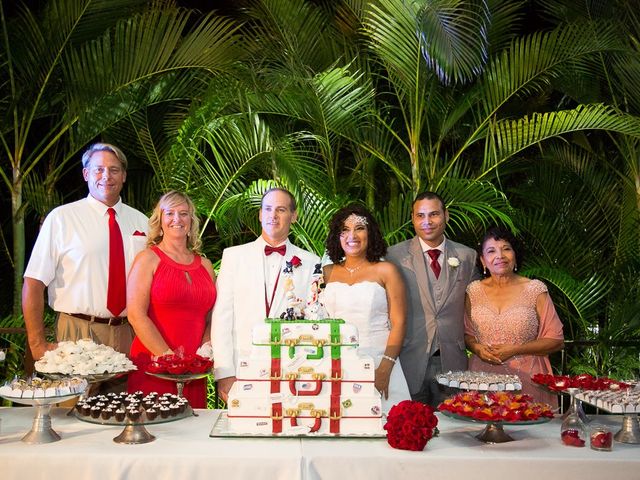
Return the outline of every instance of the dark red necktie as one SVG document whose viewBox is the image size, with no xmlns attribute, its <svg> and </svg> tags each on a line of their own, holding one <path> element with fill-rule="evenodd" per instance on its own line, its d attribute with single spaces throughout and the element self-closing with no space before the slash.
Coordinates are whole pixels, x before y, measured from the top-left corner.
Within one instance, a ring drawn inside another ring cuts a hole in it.
<svg viewBox="0 0 640 480">
<path fill-rule="evenodd" d="M 431 259 L 430 265 L 433 272 L 434 272 L 436 279 L 438 279 L 441 271 L 441 267 L 438 261 L 438 257 L 440 256 L 440 250 L 436 249 L 431 249 L 427 251 L 427 253 Z"/>
<path fill-rule="evenodd" d="M 264 251 L 265 249 L 265 255 L 269 256 L 273 253 L 277 253 L 281 255 L 282 256 L 284 256 L 286 252 L 286 244 L 284 244 L 277 247 L 273 247 L 269 245 L 266 245 Z"/>
<path fill-rule="evenodd" d="M 107 307 L 113 316 L 119 316 L 126 306 L 126 283 L 124 251 L 121 231 L 115 217 L 115 210 L 112 208 L 108 208 L 109 220 L 109 268 L 108 279 L 107 302 Z"/>
</svg>

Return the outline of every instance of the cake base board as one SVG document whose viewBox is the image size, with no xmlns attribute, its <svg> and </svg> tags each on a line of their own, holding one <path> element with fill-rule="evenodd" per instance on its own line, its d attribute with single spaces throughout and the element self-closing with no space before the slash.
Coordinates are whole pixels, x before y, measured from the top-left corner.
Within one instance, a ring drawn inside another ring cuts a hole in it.
<svg viewBox="0 0 640 480">
<path fill-rule="evenodd" d="M 347 438 L 386 438 L 386 432 L 364 434 L 342 434 L 320 433 L 293 434 L 289 433 L 280 433 L 265 434 L 255 433 L 256 434 L 247 433 L 233 432 L 229 431 L 227 411 L 222 411 L 215 421 L 209 436 L 216 438 L 224 437 L 237 438 L 252 438 L 256 437 L 265 438 L 338 438 L 342 439 Z"/>
</svg>

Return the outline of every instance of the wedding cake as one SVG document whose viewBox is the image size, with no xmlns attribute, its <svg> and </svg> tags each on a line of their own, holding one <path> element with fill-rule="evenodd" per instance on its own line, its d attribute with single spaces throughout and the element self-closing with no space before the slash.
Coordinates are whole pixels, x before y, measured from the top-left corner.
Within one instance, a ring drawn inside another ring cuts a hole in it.
<svg viewBox="0 0 640 480">
<path fill-rule="evenodd" d="M 236 375 L 237 379 L 229 393 L 228 406 L 228 427 L 230 432 L 252 434 L 310 435 L 315 434 L 354 435 L 383 433 L 381 418 L 381 398 L 374 385 L 375 368 L 373 358 L 358 354 L 358 333 L 356 327 L 339 319 L 308 320 L 300 319 L 266 319 L 264 323 L 255 326 L 252 331 L 252 344 L 249 357 L 239 359 Z"/>
</svg>

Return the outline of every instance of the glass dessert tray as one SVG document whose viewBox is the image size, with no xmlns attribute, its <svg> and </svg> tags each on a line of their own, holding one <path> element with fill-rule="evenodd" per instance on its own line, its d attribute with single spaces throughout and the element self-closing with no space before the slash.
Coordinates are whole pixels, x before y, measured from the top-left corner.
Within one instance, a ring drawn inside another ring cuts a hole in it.
<svg viewBox="0 0 640 480">
<path fill-rule="evenodd" d="M 552 420 L 551 418 L 543 417 L 535 420 L 525 421 L 504 421 L 498 420 L 494 421 L 488 420 L 481 420 L 456 414 L 446 411 L 440 411 L 441 414 L 454 419 L 473 423 L 486 424 L 485 428 L 476 436 L 477 439 L 485 443 L 501 443 L 513 441 L 515 440 L 504 431 L 503 425 L 534 425 L 546 423 Z"/>
<path fill-rule="evenodd" d="M 378 433 L 362 434 L 343 434 L 321 433 L 300 433 L 290 432 L 266 434 L 258 433 L 242 433 L 229 431 L 227 411 L 223 411 L 216 419 L 209 436 L 215 438 L 254 438 L 258 437 L 263 438 L 334 438 L 338 439 L 361 438 L 369 439 L 374 438 L 386 438 L 386 432 L 382 430 Z"/>
<path fill-rule="evenodd" d="M 153 419 L 148 419 L 143 412 L 139 421 L 133 421 L 127 418 L 121 421 L 116 420 L 114 417 L 107 419 L 103 419 L 102 417 L 94 418 L 90 416 L 83 415 L 74 409 L 73 414 L 79 420 L 89 423 L 110 426 L 124 426 L 123 431 L 113 439 L 115 443 L 132 444 L 139 444 L 148 443 L 154 441 L 156 437 L 147 431 L 146 426 L 167 423 L 183 419 L 193 415 L 193 409 L 188 405 L 183 412 L 172 416 L 162 417 L 159 415 Z"/>
<path fill-rule="evenodd" d="M 84 375 L 80 374 L 71 374 L 53 373 L 37 372 L 41 375 L 54 380 L 61 380 L 73 378 L 81 378 L 86 380 L 89 384 L 98 383 L 110 380 L 119 378 L 135 370 L 129 370 L 127 371 L 116 372 L 97 374 L 88 374 Z"/>
</svg>

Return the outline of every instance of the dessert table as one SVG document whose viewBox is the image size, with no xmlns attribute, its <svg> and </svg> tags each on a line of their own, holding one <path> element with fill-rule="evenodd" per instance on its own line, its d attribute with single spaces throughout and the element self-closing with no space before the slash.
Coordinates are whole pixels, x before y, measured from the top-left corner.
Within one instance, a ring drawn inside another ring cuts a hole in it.
<svg viewBox="0 0 640 480">
<path fill-rule="evenodd" d="M 0 408 L 0 477 L 4 480 L 57 478 L 66 480 L 81 479 L 213 479 L 329 479 L 370 480 L 375 478 L 396 479 L 424 478 L 429 480 L 466 478 L 499 480 L 612 478 L 619 479 L 640 479 L 640 445 L 614 443 L 613 452 L 600 452 L 585 448 L 566 447 L 560 443 L 560 418 L 545 424 L 504 427 L 516 441 L 499 444 L 485 444 L 473 438 L 484 425 L 456 420 L 439 415 L 440 436 L 429 442 L 424 452 L 393 450 L 384 439 L 334 438 L 210 438 L 209 433 L 220 411 L 198 409 L 199 416 L 146 427 L 157 439 L 153 442 L 140 445 L 115 444 L 112 440 L 123 428 L 90 424 L 65 415 L 66 409 L 52 408 L 52 426 L 63 439 L 59 442 L 37 445 L 25 444 L 19 440 L 31 427 L 34 409 L 24 407 Z M 599 416 L 596 421 L 611 426 L 614 432 L 621 426 L 621 416 Z"/>
</svg>

